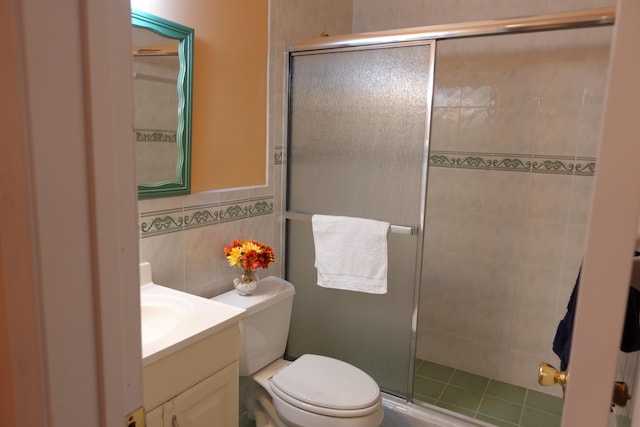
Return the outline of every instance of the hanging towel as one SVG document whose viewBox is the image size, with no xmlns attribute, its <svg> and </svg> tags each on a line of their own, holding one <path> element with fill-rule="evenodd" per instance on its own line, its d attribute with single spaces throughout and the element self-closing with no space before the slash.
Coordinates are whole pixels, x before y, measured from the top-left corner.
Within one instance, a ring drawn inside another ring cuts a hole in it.
<svg viewBox="0 0 640 427">
<path fill-rule="evenodd" d="M 382 221 L 349 217 L 318 215 L 312 215 L 312 225 L 315 248 L 315 266 L 317 270 L 317 284 L 322 287 L 364 292 L 376 294 L 385 294 L 387 290 L 387 235 L 390 224 Z"/>
<path fill-rule="evenodd" d="M 576 308 L 577 304 L 577 297 L 581 273 L 580 267 L 567 307 L 567 311 L 564 317 L 560 322 L 557 328 L 553 343 L 553 350 L 560 360 L 560 370 L 567 370 L 569 363 L 572 340 L 572 334 Z M 634 287 L 630 287 L 628 297 L 622 336 L 620 346 L 620 350 L 624 352 L 632 352 L 640 350 L 640 291 Z M 635 256 L 640 255 L 640 252 L 636 251 Z"/>
</svg>

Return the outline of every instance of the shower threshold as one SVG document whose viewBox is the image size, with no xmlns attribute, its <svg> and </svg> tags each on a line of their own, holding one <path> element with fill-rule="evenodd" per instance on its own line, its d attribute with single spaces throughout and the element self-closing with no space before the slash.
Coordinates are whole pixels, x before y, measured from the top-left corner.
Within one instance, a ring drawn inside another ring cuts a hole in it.
<svg viewBox="0 0 640 427">
<path fill-rule="evenodd" d="M 413 404 L 395 396 L 383 393 L 384 420 L 381 427 L 496 427 L 491 424 L 486 423 L 482 421 L 473 419 L 446 409 L 430 405 Z"/>
</svg>

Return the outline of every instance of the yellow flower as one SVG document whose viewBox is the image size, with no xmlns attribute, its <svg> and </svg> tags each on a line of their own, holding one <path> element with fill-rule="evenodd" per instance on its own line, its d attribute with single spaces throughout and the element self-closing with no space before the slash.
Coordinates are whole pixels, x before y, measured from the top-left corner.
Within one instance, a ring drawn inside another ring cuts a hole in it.
<svg viewBox="0 0 640 427">
<path fill-rule="evenodd" d="M 241 247 L 235 247 L 230 249 L 229 254 L 227 257 L 230 266 L 235 266 L 242 267 L 243 248 Z"/>
</svg>

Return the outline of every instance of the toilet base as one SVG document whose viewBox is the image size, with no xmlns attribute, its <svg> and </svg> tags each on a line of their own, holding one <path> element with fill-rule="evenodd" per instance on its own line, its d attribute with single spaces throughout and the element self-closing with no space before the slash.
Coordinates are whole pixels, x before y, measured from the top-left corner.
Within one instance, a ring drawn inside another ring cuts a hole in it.
<svg viewBox="0 0 640 427">
<path fill-rule="evenodd" d="M 254 387 L 248 389 L 244 398 L 243 402 L 251 417 L 255 422 L 256 427 L 289 427 L 279 416 L 273 404 L 270 396 L 265 389 L 259 385 L 254 383 Z"/>
</svg>

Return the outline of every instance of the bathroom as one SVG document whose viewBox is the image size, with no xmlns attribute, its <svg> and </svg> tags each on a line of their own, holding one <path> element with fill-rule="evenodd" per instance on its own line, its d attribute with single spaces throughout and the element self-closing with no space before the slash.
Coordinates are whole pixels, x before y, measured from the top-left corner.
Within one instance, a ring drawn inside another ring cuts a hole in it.
<svg viewBox="0 0 640 427">
<path fill-rule="evenodd" d="M 563 163 L 563 167 L 581 169 L 584 174 L 549 173 L 493 172 L 477 167 L 452 169 L 431 164 L 427 206 L 427 226 L 435 230 L 426 242 L 425 280 L 437 285 L 421 290 L 424 303 L 418 325 L 418 358 L 443 363 L 448 360 L 460 369 L 539 391 L 535 369 L 540 361 L 556 362 L 550 344 L 558 321 L 562 316 L 581 260 L 596 152 L 598 119 L 611 29 L 579 30 L 577 35 L 534 34 L 443 42 L 441 50 L 470 51 L 478 79 L 492 79 L 489 90 L 502 91 L 502 97 L 520 98 L 502 104 L 501 109 L 523 125 L 522 146 L 490 147 L 493 153 L 528 156 L 532 153 L 544 153 Z M 270 6 L 269 133 L 269 187 L 214 192 L 173 199 L 144 200 L 140 202 L 141 223 L 149 224 L 169 210 L 174 218 L 193 215 L 206 210 L 248 209 L 263 201 L 273 206 L 272 211 L 257 211 L 254 217 L 175 232 L 141 232 L 141 259 L 154 265 L 154 279 L 208 297 L 227 290 L 234 274 L 218 250 L 234 238 L 244 236 L 267 242 L 280 254 L 281 173 L 283 164 L 282 115 L 283 50 L 285 41 L 314 38 L 323 33 L 333 35 L 518 16 L 609 6 L 611 2 L 528 4 L 505 1 L 488 8 L 483 2 L 459 2 L 458 8 L 438 2 L 335 2 L 330 3 L 271 1 Z M 455 158 L 458 152 L 479 156 L 488 151 L 490 134 L 512 132 L 505 124 L 491 123 L 490 109 L 497 107 L 495 98 L 482 92 L 487 87 L 479 87 L 474 94 L 485 104 L 467 98 L 462 104 L 474 106 L 459 113 L 446 88 L 464 85 L 454 79 L 464 79 L 465 66 L 454 59 L 438 69 L 432 127 L 432 153 Z M 581 50 L 568 60 L 564 45 L 558 48 L 565 62 L 573 62 L 553 76 L 533 59 L 530 70 L 518 70 L 513 78 L 531 81 L 530 88 L 497 86 L 496 78 L 527 60 L 515 54 L 490 69 L 472 52 L 485 50 L 489 62 L 524 45 L 539 55 L 550 36 Z M 541 142 L 533 146 L 540 95 L 552 106 L 541 112 L 549 117 L 549 132 L 538 137 Z M 473 276 L 484 275 L 493 286 L 478 293 L 478 279 L 471 289 L 456 289 L 457 283 L 473 282 Z M 455 146 L 456 132 L 465 133 L 459 140 L 476 133 L 476 147 Z M 480 339 L 465 334 L 476 322 L 485 322 Z M 447 289 L 438 288 L 438 276 L 456 277 Z M 282 275 L 282 258 L 264 274 Z M 583 110 L 581 101 L 570 97 L 581 96 L 585 89 L 591 99 Z M 578 104 L 579 109 L 564 108 L 560 118 L 552 108 Z M 451 122 L 451 115 L 466 114 L 460 126 Z M 532 80 L 543 70 L 546 80 Z M 452 217 L 467 225 L 467 229 L 452 221 Z M 455 267 L 462 256 L 465 268 Z M 560 390 L 544 390 L 558 396 Z M 474 254 L 485 251 L 485 258 Z M 482 159 L 491 162 L 491 154 Z M 482 125 L 479 114 L 485 114 Z"/>
<path fill-rule="evenodd" d="M 278 213 L 281 208 L 281 189 L 273 183 L 280 182 L 283 148 L 281 129 L 282 117 L 281 84 L 283 80 L 281 54 L 284 41 L 317 37 L 320 33 L 339 34 L 451 22 L 505 17 L 611 5 L 574 2 L 537 5 L 527 5 L 517 2 L 518 7 L 512 7 L 515 2 L 504 2 L 505 7 L 503 11 L 492 2 L 491 8 L 473 2 L 473 6 L 460 1 L 459 7 L 439 7 L 437 2 L 412 2 L 406 5 L 400 2 L 334 2 L 318 5 L 312 2 L 286 2 L 274 1 L 270 3 L 271 31 L 269 82 L 269 146 L 268 186 L 206 192 L 195 192 L 191 196 L 146 200 L 139 202 L 140 223 L 149 223 L 159 216 L 190 216 L 208 209 L 225 211 L 229 209 L 248 213 L 246 217 L 210 225 L 205 224 L 189 229 L 140 236 L 140 261 L 151 261 L 154 268 L 154 279 L 159 283 L 168 284 L 195 294 L 210 296 L 228 290 L 234 273 L 226 264 L 220 251 L 230 240 L 243 235 L 271 244 L 278 255 L 282 246 Z M 585 202 L 574 211 L 576 232 L 571 243 L 579 247 L 583 244 L 585 223 L 584 208 Z M 580 256 L 570 255 L 566 264 L 549 274 L 561 275 L 565 284 L 578 268 Z M 554 315 L 559 318 L 570 289 L 554 290 Z M 266 274 L 282 275 L 283 270 L 282 259 L 278 259 Z M 537 364 L 540 355 L 532 351 L 524 355 Z M 585 194 L 589 194 L 588 184 L 573 183 Z M 544 336 L 553 326 L 549 320 L 544 326 Z M 552 197 L 561 198 L 568 194 L 565 187 L 563 192 Z M 596 154 L 582 155 L 593 159 Z M 551 191 L 546 186 L 538 191 Z M 421 21 L 422 16 L 428 16 L 429 20 Z M 545 341 L 543 336 L 536 338 L 541 342 Z M 267 209 L 255 209 L 264 205 Z M 543 354 L 550 359 L 552 354 Z"/>
</svg>

